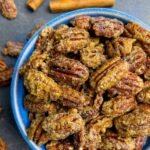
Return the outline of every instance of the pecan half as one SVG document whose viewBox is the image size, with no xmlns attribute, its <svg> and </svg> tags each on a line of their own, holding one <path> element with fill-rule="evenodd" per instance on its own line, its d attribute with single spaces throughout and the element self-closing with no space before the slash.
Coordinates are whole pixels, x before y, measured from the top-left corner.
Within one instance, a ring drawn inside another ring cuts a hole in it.
<svg viewBox="0 0 150 150">
<path fill-rule="evenodd" d="M 135 39 L 124 37 L 119 37 L 111 41 L 107 41 L 106 44 L 106 52 L 109 57 L 113 57 L 118 56 L 123 57 L 129 55 L 131 52 L 133 44 L 135 41 Z"/>
<path fill-rule="evenodd" d="M 115 57 L 115 58 L 109 60 L 98 69 L 97 70 L 93 75 L 91 78 L 91 82 L 90 82 L 92 87 L 95 88 L 96 88 L 97 92 L 104 90 L 107 90 L 117 84 L 117 82 L 119 82 L 128 72 L 129 67 L 127 62 L 122 60 L 121 61 L 119 57 Z"/>
<path fill-rule="evenodd" d="M 102 108 L 102 113 L 105 115 L 113 117 L 117 117 L 122 115 L 136 108 L 137 104 L 135 98 L 132 96 L 128 96 L 120 95 L 116 97 L 111 99 L 110 100 L 103 103 Z"/>
<path fill-rule="evenodd" d="M 6 70 L 7 69 L 7 65 L 5 61 L 0 57 L 0 72 Z"/>
<path fill-rule="evenodd" d="M 62 92 L 59 86 L 53 79 L 48 77 L 48 76 L 41 72 L 36 70 L 29 70 L 25 75 L 24 80 L 24 84 L 29 92 L 33 95 L 37 97 L 38 99 L 42 99 L 47 101 L 48 100 L 53 100 L 55 101 L 61 96 Z"/>
<path fill-rule="evenodd" d="M 143 74 L 146 68 L 146 63 L 147 57 L 145 53 L 142 48 L 141 48 L 137 46 L 133 46 L 131 54 L 129 56 L 125 57 L 125 59 L 129 64 L 130 69 L 128 69 L 132 72 L 137 73 L 135 74 L 139 75 Z"/>
<path fill-rule="evenodd" d="M 143 103 L 150 104 L 150 81 L 146 81 L 144 84 L 144 86 L 143 90 L 139 93 L 137 97 L 138 101 Z"/>
<path fill-rule="evenodd" d="M 9 68 L 1 72 L 0 73 L 0 87 L 7 85 L 10 83 L 11 79 L 14 69 L 13 68 Z"/>
<path fill-rule="evenodd" d="M 23 44 L 18 42 L 10 41 L 9 40 L 6 44 L 6 48 L 3 49 L 2 54 L 4 55 L 17 56 L 15 57 L 19 56 L 23 48 Z"/>
<path fill-rule="evenodd" d="M 125 136 L 149 136 L 150 134 L 150 106 L 148 105 L 146 105 L 142 104 L 144 105 L 139 105 L 135 110 L 118 118 L 115 119 L 115 126 L 118 131 L 120 135 Z"/>
<path fill-rule="evenodd" d="M 74 26 L 84 29 L 88 30 L 91 29 L 91 17 L 89 16 L 78 16 L 76 17 L 75 18 L 75 19 L 71 21 L 71 24 Z"/>
<path fill-rule="evenodd" d="M 139 25 L 135 23 L 131 22 L 133 23 L 129 23 L 125 26 L 125 30 L 124 35 L 128 37 L 134 38 L 146 44 L 150 44 L 150 32 L 145 29 Z"/>
<path fill-rule="evenodd" d="M 124 26 L 122 22 L 116 19 L 107 18 L 101 17 L 95 17 L 97 18 L 92 18 L 92 24 L 93 24 L 92 28 L 95 32 L 96 35 L 99 36 L 110 38 L 115 38 L 119 36 L 123 33 L 124 29 Z"/>
<path fill-rule="evenodd" d="M 50 134 L 49 135 L 50 140 L 59 140 L 67 138 L 68 136 L 73 134 L 79 132 L 84 124 L 84 122 L 80 115 L 79 114 L 71 113 L 60 113 L 50 116 L 46 117 L 43 122 L 42 125 L 43 129 Z"/>
<path fill-rule="evenodd" d="M 71 85 L 69 86 L 77 87 L 85 83 L 89 76 L 89 72 L 87 67 L 86 67 L 81 63 L 77 60 L 71 59 L 63 56 L 59 56 L 51 59 L 50 60 L 48 64 L 49 64 L 49 76 L 53 78 L 58 82 L 62 84 Z"/>
<path fill-rule="evenodd" d="M 110 96 L 113 96 L 118 94 L 121 95 L 121 94 L 128 95 L 135 95 L 140 92 L 143 88 L 144 86 L 142 78 L 141 78 L 135 74 L 130 72 L 123 78 L 121 78 L 123 79 L 119 81 L 115 86 L 110 89 L 109 89 L 108 93 L 109 91 Z"/>
<path fill-rule="evenodd" d="M 1 9 L 3 16 L 9 19 L 15 19 L 17 15 L 17 8 L 14 2 L 14 0 L 2 0 L 1 7 Z"/>
</svg>

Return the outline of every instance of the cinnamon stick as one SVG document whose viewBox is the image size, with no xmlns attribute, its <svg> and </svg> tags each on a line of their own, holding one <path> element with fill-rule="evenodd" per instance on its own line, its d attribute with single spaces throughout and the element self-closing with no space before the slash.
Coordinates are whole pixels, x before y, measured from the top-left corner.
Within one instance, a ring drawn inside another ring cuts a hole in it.
<svg viewBox="0 0 150 150">
<path fill-rule="evenodd" d="M 83 8 L 92 7 L 103 7 L 110 6 L 114 5 L 115 1 L 116 0 L 51 0 L 49 6 L 50 4 L 50 8 L 51 12 L 58 12 L 72 10 Z"/>
<path fill-rule="evenodd" d="M 43 0 L 27 0 L 27 6 L 33 10 L 34 11 L 39 8 L 42 3 L 45 1 Z"/>
</svg>

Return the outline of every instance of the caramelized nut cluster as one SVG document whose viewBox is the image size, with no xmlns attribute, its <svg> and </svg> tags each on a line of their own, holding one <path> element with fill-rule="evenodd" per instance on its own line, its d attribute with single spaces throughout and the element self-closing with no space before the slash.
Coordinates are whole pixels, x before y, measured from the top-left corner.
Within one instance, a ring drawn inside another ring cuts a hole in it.
<svg viewBox="0 0 150 150">
<path fill-rule="evenodd" d="M 49 150 L 124 150 L 141 150 L 146 141 L 147 136 L 150 136 L 150 60 L 149 58 L 150 32 L 144 29 L 140 26 L 134 23 L 129 23 L 125 26 L 120 20 L 101 17 L 78 16 L 70 22 L 72 26 L 62 25 L 54 29 L 47 27 L 42 30 L 38 38 L 34 51 L 27 62 L 21 67 L 20 72 L 24 79 L 24 84 L 27 90 L 27 94 L 24 99 L 24 107 L 28 110 L 31 123 L 27 129 L 28 138 L 39 145 L 46 144 L 46 149 Z M 6 69 L 6 65 L 1 61 L 1 71 Z"/>
</svg>

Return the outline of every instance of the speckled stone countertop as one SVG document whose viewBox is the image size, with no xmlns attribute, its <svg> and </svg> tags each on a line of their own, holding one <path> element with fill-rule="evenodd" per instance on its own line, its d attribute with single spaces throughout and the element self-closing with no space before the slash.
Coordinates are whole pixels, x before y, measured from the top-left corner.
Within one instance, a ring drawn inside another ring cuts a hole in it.
<svg viewBox="0 0 150 150">
<path fill-rule="evenodd" d="M 57 13 L 53 14 L 49 12 L 48 6 L 49 0 L 45 1 L 45 2 L 37 11 L 33 13 L 28 8 L 27 9 L 25 4 L 26 0 L 15 0 L 19 13 L 16 19 L 10 21 L 6 19 L 0 15 L 0 49 L 2 49 L 7 41 L 10 40 L 18 41 L 24 43 L 26 43 L 26 37 L 29 32 L 33 29 L 35 25 L 40 24 L 37 22 L 47 22 L 53 18 L 61 14 Z M 21 136 L 14 121 L 11 109 L 11 107 L 10 102 L 11 104 L 10 95 L 10 87 L 3 87 L 5 88 L 0 88 L 0 106 L 3 106 L 5 110 L 3 114 L 1 115 L 0 116 L 0 137 L 2 137 L 7 142 L 9 150 L 28 150 L 30 149 Z M 132 15 L 140 19 L 148 25 L 150 25 L 150 0 L 117 0 L 117 2 L 113 8 L 127 13 Z M 15 58 L 5 57 L 2 56 L 7 62 L 9 66 L 14 66 L 16 60 Z M 147 143 L 149 148 L 144 148 L 144 150 L 150 150 L 150 139 L 148 143 Z"/>
</svg>

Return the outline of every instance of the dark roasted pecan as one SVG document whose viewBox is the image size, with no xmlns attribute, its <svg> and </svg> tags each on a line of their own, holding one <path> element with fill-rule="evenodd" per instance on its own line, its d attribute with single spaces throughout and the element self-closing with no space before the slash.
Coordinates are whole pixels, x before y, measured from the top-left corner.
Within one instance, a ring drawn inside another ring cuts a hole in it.
<svg viewBox="0 0 150 150">
<path fill-rule="evenodd" d="M 75 107 L 76 108 L 88 105 L 90 102 L 90 98 L 83 93 L 82 92 L 78 92 L 78 91 L 73 89 L 68 86 L 63 86 L 61 87 L 62 91 L 62 94 L 58 101 L 57 102 L 64 106 L 70 107 L 73 108 Z"/>
<path fill-rule="evenodd" d="M 8 150 L 8 147 L 4 140 L 0 137 L 0 146 L 1 150 Z"/>
<path fill-rule="evenodd" d="M 87 29 L 87 30 L 91 29 L 91 17 L 89 16 L 79 16 L 75 17 L 75 19 L 71 21 L 71 23 L 72 25 L 83 29 Z"/>
<path fill-rule="evenodd" d="M 92 43 L 88 44 L 90 45 L 80 51 L 81 59 L 81 60 L 86 66 L 94 69 L 101 65 L 102 64 L 106 61 L 106 57 L 107 56 L 103 55 L 104 51 L 103 45 L 101 44 L 100 44 L 96 46 L 95 47 L 95 43 L 90 42 Z"/>
<path fill-rule="evenodd" d="M 37 97 L 38 99 L 42 99 L 47 101 L 48 100 L 53 100 L 55 101 L 61 96 L 62 92 L 62 91 L 59 86 L 53 79 L 48 77 L 48 76 L 41 72 L 36 70 L 32 70 L 32 69 L 28 71 L 25 75 L 24 80 L 24 84 L 29 92 L 33 95 Z"/>
<path fill-rule="evenodd" d="M 120 117 L 115 119 L 115 126 L 120 135 L 125 136 L 150 136 L 150 105 L 143 105 L 145 104 L 141 105 L 143 104 L 140 105 L 133 111 Z"/>
<path fill-rule="evenodd" d="M 130 95 L 135 95 L 140 92 L 143 88 L 144 86 L 142 78 L 141 78 L 135 74 L 130 72 L 123 78 L 121 78 L 123 79 L 119 81 L 115 86 L 110 89 L 109 89 L 108 93 L 109 91 L 110 96 L 119 95 L 117 94 L 121 95 L 119 94 Z"/>
<path fill-rule="evenodd" d="M 102 108 L 102 113 L 105 115 L 113 117 L 117 117 L 122 115 L 136 108 L 137 104 L 135 98 L 132 96 L 128 96 L 120 95 L 116 97 L 111 99 L 110 100 L 103 103 Z"/>
<path fill-rule="evenodd" d="M 146 63 L 147 57 L 145 53 L 142 48 L 141 48 L 137 46 L 133 46 L 131 54 L 129 56 L 125 57 L 125 59 L 129 64 L 130 69 L 128 69 L 132 72 L 137 73 L 135 74 L 139 75 L 143 74 L 146 69 Z"/>
<path fill-rule="evenodd" d="M 125 77 L 128 72 L 128 67 L 129 69 L 128 63 L 126 61 L 120 60 L 119 56 L 114 58 L 109 60 L 105 63 L 98 69 L 97 70 L 93 75 L 91 78 L 91 82 L 90 82 L 92 87 L 95 88 L 96 88 L 97 92 L 104 90 L 108 90 L 110 88 L 114 86 L 124 77 Z"/>
<path fill-rule="evenodd" d="M 57 111 L 58 106 L 56 104 L 52 103 L 46 102 L 43 100 L 37 99 L 37 97 L 32 95 L 27 95 L 25 98 L 24 103 L 24 107 L 26 108 L 31 112 L 38 112 L 40 113 L 44 112 L 48 112 L 52 114 L 55 114 Z"/>
<path fill-rule="evenodd" d="M 6 70 L 7 69 L 7 65 L 5 61 L 0 57 L 0 72 Z"/>
<path fill-rule="evenodd" d="M 124 26 L 122 22 L 116 19 L 113 19 L 101 17 L 95 17 L 97 18 L 92 18 L 92 21 L 93 27 L 92 27 L 95 32 L 96 35 L 99 36 L 110 38 L 114 37 L 114 38 L 119 36 L 123 33 L 124 29 Z"/>
<path fill-rule="evenodd" d="M 64 139 L 73 134 L 79 132 L 84 125 L 84 122 L 80 115 L 75 113 L 57 113 L 59 114 L 52 115 L 45 118 L 42 124 L 43 129 L 50 134 L 49 135 L 50 140 L 59 140 Z"/>
<path fill-rule="evenodd" d="M 150 104 L 150 79 L 148 82 L 147 80 L 144 84 L 144 87 L 142 91 L 139 93 L 137 97 L 138 101 L 143 103 Z"/>
<path fill-rule="evenodd" d="M 14 0 L 2 0 L 1 5 L 1 9 L 3 16 L 9 19 L 15 19 L 17 15 L 17 10 L 16 6 L 14 2 Z"/>
<path fill-rule="evenodd" d="M 62 84 L 71 85 L 69 86 L 77 87 L 85 83 L 85 82 L 88 78 L 89 74 L 88 68 L 86 67 L 81 63 L 77 60 L 71 59 L 63 56 L 59 56 L 51 59 L 50 60 L 48 64 L 49 66 L 49 76 L 53 78 L 58 82 Z"/>
<path fill-rule="evenodd" d="M 67 53 L 72 52 L 76 53 L 77 52 L 83 48 L 86 47 L 89 41 L 89 34 L 85 29 L 75 28 L 77 27 L 72 28 L 68 28 L 63 26 L 56 29 L 55 34 L 54 33 L 55 39 L 58 41 L 55 44 L 55 51 L 63 53 Z"/>
<path fill-rule="evenodd" d="M 1 72 L 0 73 L 0 87 L 7 85 L 10 83 L 14 69 L 13 68 L 9 68 Z"/>
<path fill-rule="evenodd" d="M 19 56 L 23 48 L 23 44 L 18 42 L 10 41 L 9 40 L 6 44 L 6 48 L 4 48 L 2 52 L 4 56 L 5 55 L 16 56 L 16 57 Z"/>
<path fill-rule="evenodd" d="M 130 137 L 122 137 L 117 134 L 113 132 L 108 130 L 102 137 L 102 141 L 99 145 L 99 146 L 98 150 L 141 150 L 145 143 L 146 143 L 147 137 L 143 136 L 139 136 L 134 138 Z"/>
<path fill-rule="evenodd" d="M 106 52 L 109 57 L 113 57 L 118 56 L 123 57 L 129 55 L 131 52 L 133 44 L 135 41 L 135 39 L 124 37 L 119 37 L 111 41 L 106 42 Z"/>
<path fill-rule="evenodd" d="M 129 23 L 125 26 L 125 30 L 124 35 L 128 37 L 134 38 L 146 44 L 150 44 L 150 32 L 145 29 L 139 25 L 135 23 L 131 22 L 133 23 Z"/>
</svg>

